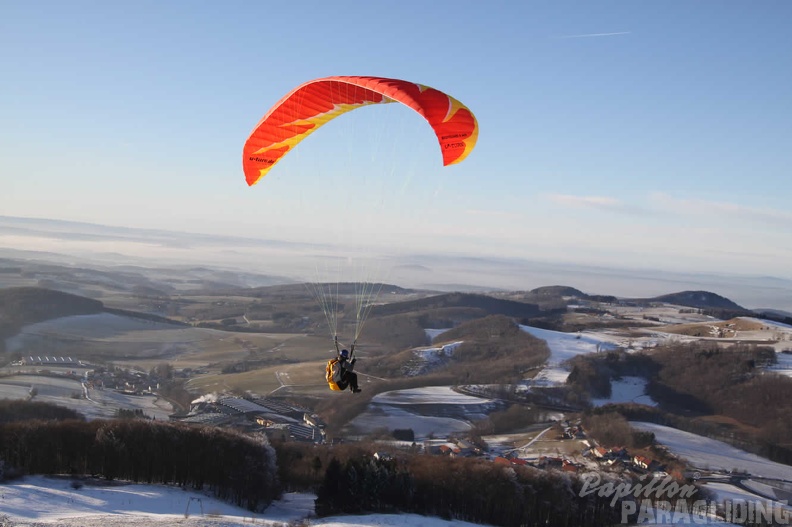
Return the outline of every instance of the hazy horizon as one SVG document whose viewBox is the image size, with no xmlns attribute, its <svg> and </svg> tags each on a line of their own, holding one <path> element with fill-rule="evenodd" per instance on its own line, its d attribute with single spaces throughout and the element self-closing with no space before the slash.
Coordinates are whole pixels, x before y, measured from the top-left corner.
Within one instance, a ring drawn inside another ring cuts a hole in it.
<svg viewBox="0 0 792 527">
<path fill-rule="evenodd" d="M 780 276 L 757 276 L 721 273 L 686 273 L 655 268 L 633 268 L 500 257 L 496 255 L 431 252 L 388 251 L 363 247 L 353 248 L 330 244 L 310 244 L 276 240 L 118 227 L 35 218 L 0 217 L 0 257 L 46 260 L 60 257 L 63 263 L 111 266 L 173 267 L 186 265 L 231 270 L 253 274 L 275 276 L 294 281 L 356 281 L 364 279 L 391 283 L 398 286 L 442 290 L 528 290 L 543 286 L 560 285 L 575 287 L 588 294 L 614 295 L 621 297 L 650 297 L 687 290 L 707 290 L 728 298 L 747 308 L 769 308 L 792 311 L 792 279 Z"/>
</svg>

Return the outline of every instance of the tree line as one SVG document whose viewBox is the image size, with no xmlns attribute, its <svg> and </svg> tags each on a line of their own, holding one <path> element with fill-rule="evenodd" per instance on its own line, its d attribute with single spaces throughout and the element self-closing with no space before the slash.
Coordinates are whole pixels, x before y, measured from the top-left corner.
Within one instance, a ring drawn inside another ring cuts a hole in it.
<svg viewBox="0 0 792 527">
<path fill-rule="evenodd" d="M 75 410 L 47 403 L 35 401 L 14 400 L 4 399 L 0 401 L 0 424 L 33 419 L 54 420 L 77 419 L 82 419 L 81 415 Z"/>
<path fill-rule="evenodd" d="M 218 498 L 254 511 L 265 509 L 280 493 L 275 454 L 264 435 L 252 436 L 214 427 L 198 427 L 136 419 L 98 420 L 89 422 L 70 419 L 66 420 L 17 420 L 0 424 L 0 460 L 7 476 L 29 474 L 70 474 L 76 476 L 89 475 L 149 484 L 158 483 L 208 490 Z"/>
<path fill-rule="evenodd" d="M 330 448 L 284 443 L 274 444 L 279 456 L 280 476 L 287 489 L 316 492 L 315 512 L 320 516 L 369 513 L 410 513 L 502 526 L 596 526 L 617 524 L 619 507 L 611 507 L 611 497 L 599 497 L 594 493 L 582 496 L 583 482 L 576 475 L 512 465 L 506 466 L 475 458 L 452 458 L 399 450 L 377 460 L 372 454 L 377 447 L 371 444 L 342 445 Z"/>
</svg>

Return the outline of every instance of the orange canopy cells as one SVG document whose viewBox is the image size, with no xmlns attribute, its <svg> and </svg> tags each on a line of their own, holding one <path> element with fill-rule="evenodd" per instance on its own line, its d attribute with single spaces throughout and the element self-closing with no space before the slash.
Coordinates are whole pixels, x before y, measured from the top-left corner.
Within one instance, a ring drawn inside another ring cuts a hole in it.
<svg viewBox="0 0 792 527">
<path fill-rule="evenodd" d="M 342 114 L 366 105 L 399 102 L 415 110 L 430 124 L 438 139 L 443 159 L 443 165 L 457 164 L 467 157 L 475 146 L 478 135 L 478 126 L 474 114 L 459 101 L 444 92 L 419 84 L 402 80 L 377 77 L 345 76 L 335 76 L 309 81 L 295 88 L 274 105 L 256 126 L 244 145 L 243 154 L 243 168 L 248 185 L 252 186 L 268 173 L 275 164 L 301 141 L 322 125 Z"/>
</svg>

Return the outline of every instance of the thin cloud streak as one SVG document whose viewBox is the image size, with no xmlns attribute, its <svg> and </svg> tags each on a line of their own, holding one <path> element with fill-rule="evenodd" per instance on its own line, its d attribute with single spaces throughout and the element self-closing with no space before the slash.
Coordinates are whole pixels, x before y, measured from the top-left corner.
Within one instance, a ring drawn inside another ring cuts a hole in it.
<svg viewBox="0 0 792 527">
<path fill-rule="evenodd" d="M 745 221 L 754 221 L 778 226 L 780 224 L 787 226 L 792 225 L 792 213 L 775 209 L 750 207 L 728 202 L 720 202 L 697 199 L 683 199 L 677 198 L 665 193 L 657 192 L 650 195 L 653 201 L 660 206 L 674 212 L 689 215 L 707 215 L 714 214 L 726 216 L 735 219 L 741 219 Z"/>
<path fill-rule="evenodd" d="M 470 209 L 465 209 L 464 213 L 471 216 L 486 217 L 500 218 L 511 219 L 517 220 L 522 218 L 522 215 L 514 212 L 499 210 Z"/>
<path fill-rule="evenodd" d="M 548 194 L 548 199 L 560 205 L 578 208 L 589 208 L 614 212 L 633 214 L 644 214 L 647 212 L 633 205 L 627 204 L 615 198 L 604 196 L 579 196 L 563 194 Z"/>
<path fill-rule="evenodd" d="M 597 33 L 570 35 L 561 36 L 556 38 L 563 39 L 593 38 L 604 37 L 623 35 L 631 34 L 631 31 L 625 31 L 623 32 Z"/>
</svg>

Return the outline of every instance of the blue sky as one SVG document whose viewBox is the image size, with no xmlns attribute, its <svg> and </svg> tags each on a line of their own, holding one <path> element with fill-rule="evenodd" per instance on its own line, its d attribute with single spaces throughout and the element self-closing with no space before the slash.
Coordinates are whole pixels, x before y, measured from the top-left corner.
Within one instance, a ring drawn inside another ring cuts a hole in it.
<svg viewBox="0 0 792 527">
<path fill-rule="evenodd" d="M 346 244 L 379 244 L 395 250 L 524 257 L 535 260 L 642 268 L 792 277 L 792 32 L 792 3 L 785 1 L 598 1 L 560 2 L 399 1 L 210 2 L 206 1 L 64 2 L 0 0 L 0 179 L 0 215 L 87 221 L 110 225 Z M 304 81 L 330 75 L 379 75 L 416 81 L 448 92 L 474 110 L 480 125 L 479 145 L 463 164 L 443 168 L 431 130 L 416 114 L 393 105 L 362 109 L 337 119 L 305 141 L 256 186 L 247 188 L 241 168 L 241 147 L 257 121 L 283 94 Z"/>
</svg>

